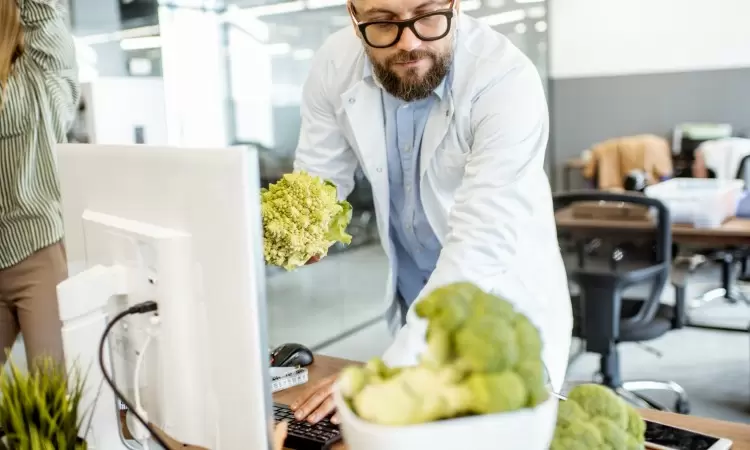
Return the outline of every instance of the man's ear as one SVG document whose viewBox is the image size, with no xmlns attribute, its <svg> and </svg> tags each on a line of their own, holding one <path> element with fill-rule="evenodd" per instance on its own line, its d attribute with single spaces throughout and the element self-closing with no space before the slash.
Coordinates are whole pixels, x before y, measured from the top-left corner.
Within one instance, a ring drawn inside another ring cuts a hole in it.
<svg viewBox="0 0 750 450">
<path fill-rule="evenodd" d="M 357 37 L 361 38 L 361 35 L 356 19 L 355 20 L 356 15 L 356 11 L 354 7 L 353 0 L 349 0 L 347 3 L 347 10 L 349 14 L 350 21 Z"/>
</svg>

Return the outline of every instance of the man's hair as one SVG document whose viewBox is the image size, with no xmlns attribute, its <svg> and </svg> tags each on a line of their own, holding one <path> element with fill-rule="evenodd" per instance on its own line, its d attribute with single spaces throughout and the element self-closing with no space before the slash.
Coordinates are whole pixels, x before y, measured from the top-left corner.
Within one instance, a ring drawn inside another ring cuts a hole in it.
<svg viewBox="0 0 750 450">
<path fill-rule="evenodd" d="M 14 62 L 22 55 L 24 48 L 23 27 L 19 8 L 16 0 L 0 0 L 0 90 L 4 90 L 7 86 Z"/>
</svg>

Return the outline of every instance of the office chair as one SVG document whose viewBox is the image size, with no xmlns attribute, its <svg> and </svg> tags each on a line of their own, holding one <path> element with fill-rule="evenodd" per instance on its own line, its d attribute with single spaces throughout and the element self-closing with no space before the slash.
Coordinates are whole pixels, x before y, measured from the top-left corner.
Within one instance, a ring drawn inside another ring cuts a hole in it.
<svg viewBox="0 0 750 450">
<path fill-rule="evenodd" d="M 586 351 L 599 354 L 601 383 L 636 405 L 685 413 L 689 412 L 688 398 L 683 388 L 671 381 L 642 380 L 625 382 L 621 379 L 618 345 L 624 342 L 640 343 L 658 338 L 672 330 L 682 328 L 685 322 L 685 296 L 684 283 L 676 284 L 675 306 L 661 304 L 660 299 L 663 289 L 670 277 L 672 258 L 671 222 L 669 212 L 665 205 L 658 200 L 643 196 L 591 191 L 575 193 L 562 193 L 554 196 L 554 207 L 555 211 L 583 201 L 595 201 L 619 202 L 648 207 L 656 211 L 656 224 L 653 236 L 646 236 L 654 241 L 654 250 L 647 267 L 630 270 L 621 269 L 621 263 L 626 255 L 618 245 L 608 255 L 609 265 L 596 264 L 594 269 L 581 262 L 579 253 L 579 266 L 569 271 L 569 278 L 579 286 L 579 295 L 571 296 L 574 315 L 574 336 L 584 341 Z M 640 393 L 644 391 L 667 391 L 676 395 L 676 400 L 673 408 L 668 408 Z M 646 299 L 623 298 L 623 293 L 627 288 L 646 283 L 651 283 L 650 293 Z M 616 236 L 617 231 L 608 230 L 610 237 Z M 596 233 L 592 230 L 585 234 Z"/>
<path fill-rule="evenodd" d="M 705 258 L 721 265 L 721 287 L 712 289 L 700 296 L 699 302 L 703 304 L 722 297 L 732 304 L 741 302 L 750 305 L 750 299 L 742 292 L 735 289 L 734 271 L 736 264 L 740 262 L 740 271 L 737 279 L 744 281 L 749 281 L 747 272 L 748 268 L 748 257 L 750 257 L 750 250 L 746 247 L 729 247 L 718 249 L 701 249 L 696 252 Z M 746 155 L 740 161 L 735 178 L 745 181 L 746 191 L 750 185 L 750 155 Z M 709 328 L 730 331 L 747 331 L 717 326 L 713 326 Z"/>
</svg>

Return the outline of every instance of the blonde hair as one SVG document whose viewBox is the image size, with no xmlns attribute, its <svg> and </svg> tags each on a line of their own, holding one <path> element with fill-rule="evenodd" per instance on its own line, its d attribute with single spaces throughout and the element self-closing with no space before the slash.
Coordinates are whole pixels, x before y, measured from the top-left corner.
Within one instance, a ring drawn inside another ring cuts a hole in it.
<svg viewBox="0 0 750 450">
<path fill-rule="evenodd" d="M 24 46 L 23 30 L 19 7 L 18 6 L 16 0 L 0 0 L 0 90 L 4 90 L 7 86 L 14 62 L 22 54 Z"/>
</svg>

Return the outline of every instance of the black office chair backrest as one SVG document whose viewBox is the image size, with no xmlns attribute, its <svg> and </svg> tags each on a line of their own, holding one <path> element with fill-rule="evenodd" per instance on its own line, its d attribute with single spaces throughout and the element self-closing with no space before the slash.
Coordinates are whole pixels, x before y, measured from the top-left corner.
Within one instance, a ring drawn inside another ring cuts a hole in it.
<svg viewBox="0 0 750 450">
<path fill-rule="evenodd" d="M 669 211 L 661 201 L 638 194 L 623 194 L 598 191 L 586 191 L 556 194 L 553 200 L 555 212 L 581 202 L 612 202 L 647 207 L 652 213 L 654 226 L 652 232 L 650 227 L 634 236 L 625 236 L 633 227 L 587 227 L 585 231 L 571 229 L 558 231 L 568 233 L 580 241 L 589 241 L 593 238 L 616 243 L 633 242 L 634 237 L 645 238 L 653 244 L 653 252 L 645 267 L 632 269 L 616 264 L 623 259 L 622 246 L 616 245 L 608 256 L 609 264 L 586 265 L 579 260 L 578 266 L 569 269 L 569 278 L 578 285 L 580 292 L 581 316 L 580 331 L 589 351 L 606 352 L 618 340 L 621 323 L 644 325 L 653 320 L 659 307 L 662 292 L 670 276 L 672 245 L 671 223 Z M 634 315 L 625 319 L 621 318 L 622 299 L 624 291 L 630 287 L 650 283 L 651 289 L 640 310 Z"/>
<path fill-rule="evenodd" d="M 750 189 L 750 155 L 746 155 L 741 159 L 739 164 L 737 173 L 736 178 L 744 181 L 745 185 L 744 189 L 746 190 Z"/>
</svg>

